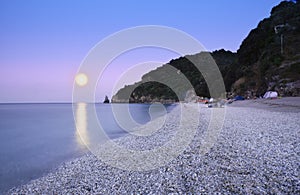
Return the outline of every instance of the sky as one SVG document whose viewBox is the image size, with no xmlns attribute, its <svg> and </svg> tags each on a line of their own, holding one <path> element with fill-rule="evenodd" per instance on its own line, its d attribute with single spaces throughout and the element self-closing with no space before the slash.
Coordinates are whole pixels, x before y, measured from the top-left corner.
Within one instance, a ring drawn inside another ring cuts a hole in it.
<svg viewBox="0 0 300 195">
<path fill-rule="evenodd" d="M 247 0 L 243 1 L 237 0 L 225 0 L 211 1 L 205 0 L 175 1 L 163 1 L 159 0 L 145 1 L 132 0 L 122 1 L 111 0 L 93 1 L 66 0 L 62 1 L 38 0 L 0 0 L 0 102 L 71 102 L 74 79 L 81 63 L 93 47 L 99 42 L 112 34 L 124 29 L 142 25 L 162 25 L 178 29 L 194 37 L 209 51 L 221 49 L 236 51 L 245 37 L 264 18 L 269 17 L 272 8 L 281 2 L 278 0 Z M 137 64 L 152 61 L 166 63 L 172 59 L 179 57 L 177 53 L 157 48 L 142 48 L 138 50 L 129 51 L 114 59 L 100 78 L 95 92 L 97 100 L 103 101 L 106 94 L 110 99 L 113 93 L 112 89 L 123 73 Z M 159 65 L 155 62 L 153 65 L 139 70 L 123 83 L 127 85 L 139 80 L 143 74 Z"/>
</svg>

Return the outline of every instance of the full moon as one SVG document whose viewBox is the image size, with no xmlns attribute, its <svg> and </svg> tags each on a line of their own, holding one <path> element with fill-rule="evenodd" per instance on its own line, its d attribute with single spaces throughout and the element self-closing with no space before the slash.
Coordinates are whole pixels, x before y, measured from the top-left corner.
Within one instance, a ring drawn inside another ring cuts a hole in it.
<svg viewBox="0 0 300 195">
<path fill-rule="evenodd" d="M 80 86 L 84 86 L 88 83 L 88 79 L 87 75 L 83 73 L 80 73 L 76 75 L 75 80 L 76 84 Z"/>
</svg>

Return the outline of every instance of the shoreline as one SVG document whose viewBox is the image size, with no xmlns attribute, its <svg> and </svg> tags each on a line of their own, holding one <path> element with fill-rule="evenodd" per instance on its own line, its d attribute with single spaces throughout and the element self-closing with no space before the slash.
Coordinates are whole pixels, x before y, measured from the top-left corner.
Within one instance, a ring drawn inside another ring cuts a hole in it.
<svg viewBox="0 0 300 195">
<path fill-rule="evenodd" d="M 300 97 L 282 97 L 284 98 L 270 99 L 255 99 L 239 101 L 235 101 L 231 104 L 227 105 L 229 107 L 245 107 L 259 109 L 264 109 L 270 111 L 289 112 L 300 112 Z"/>
<path fill-rule="evenodd" d="M 213 108 L 201 107 L 200 112 L 200 125 L 193 140 L 183 152 L 168 164 L 153 170 L 145 171 L 127 171 L 112 167 L 104 163 L 91 154 L 73 160 L 62 164 L 57 170 L 41 178 L 32 181 L 25 185 L 14 188 L 7 192 L 11 194 L 30 194 L 34 193 L 41 194 L 64 194 L 68 193 L 83 194 L 105 194 L 116 193 L 121 194 L 136 193 L 155 194 L 178 193 L 236 193 L 247 194 L 287 193 L 296 194 L 300 192 L 299 170 L 295 169 L 298 164 L 300 149 L 299 133 L 300 134 L 299 112 L 294 112 L 296 108 L 286 109 L 286 103 L 281 112 L 268 112 L 275 109 L 264 104 L 264 109 L 252 109 L 252 105 L 257 104 L 255 108 L 262 108 L 263 102 L 247 100 L 235 103 L 226 107 L 225 121 L 221 133 L 208 153 L 203 155 L 199 153 L 203 135 L 207 129 Z M 174 130 L 178 124 L 179 105 L 167 114 L 168 119 L 166 125 L 152 135 L 144 137 L 130 135 L 118 139 L 118 143 L 130 149 L 151 149 L 164 144 L 174 136 Z M 291 102 L 283 98 L 282 102 Z"/>
</svg>

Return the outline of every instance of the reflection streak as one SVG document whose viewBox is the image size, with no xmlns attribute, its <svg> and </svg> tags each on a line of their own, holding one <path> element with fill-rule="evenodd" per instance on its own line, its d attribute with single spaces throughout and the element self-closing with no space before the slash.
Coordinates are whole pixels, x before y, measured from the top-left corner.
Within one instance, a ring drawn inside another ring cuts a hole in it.
<svg viewBox="0 0 300 195">
<path fill-rule="evenodd" d="M 77 105 L 75 121 L 76 119 L 76 139 L 78 143 L 81 147 L 84 147 L 89 146 L 90 142 L 89 140 L 88 133 L 87 128 L 88 130 L 88 126 L 87 119 L 88 121 L 87 114 L 87 104 L 85 103 L 78 103 Z"/>
</svg>

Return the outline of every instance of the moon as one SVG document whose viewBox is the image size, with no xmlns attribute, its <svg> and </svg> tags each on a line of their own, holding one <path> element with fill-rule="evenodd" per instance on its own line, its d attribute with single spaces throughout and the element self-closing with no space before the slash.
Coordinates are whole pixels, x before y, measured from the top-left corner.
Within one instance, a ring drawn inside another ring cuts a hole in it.
<svg viewBox="0 0 300 195">
<path fill-rule="evenodd" d="M 88 79 L 87 75 L 83 73 L 80 73 L 76 75 L 75 80 L 76 84 L 79 86 L 84 86 L 88 83 Z"/>
</svg>

